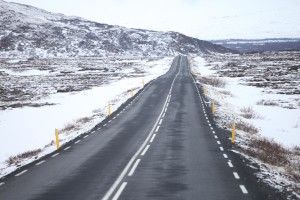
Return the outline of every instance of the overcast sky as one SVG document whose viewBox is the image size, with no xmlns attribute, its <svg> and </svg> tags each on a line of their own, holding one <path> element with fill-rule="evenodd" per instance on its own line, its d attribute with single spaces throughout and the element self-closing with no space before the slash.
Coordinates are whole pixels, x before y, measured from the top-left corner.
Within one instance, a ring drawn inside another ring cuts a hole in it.
<svg viewBox="0 0 300 200">
<path fill-rule="evenodd" d="M 177 31 L 195 37 L 208 40 L 213 39 L 244 38 L 262 38 L 295 37 L 300 38 L 300 0 L 7 0 L 9 1 L 32 5 L 49 11 L 62 13 L 68 15 L 79 16 L 84 18 L 102 23 L 125 26 L 131 28 L 140 28 L 165 31 Z"/>
</svg>

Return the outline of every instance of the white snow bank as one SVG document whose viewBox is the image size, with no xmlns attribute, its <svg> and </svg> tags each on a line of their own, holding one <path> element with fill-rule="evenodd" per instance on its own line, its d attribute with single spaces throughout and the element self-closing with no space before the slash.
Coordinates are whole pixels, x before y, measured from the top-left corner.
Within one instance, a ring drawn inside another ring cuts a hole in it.
<svg viewBox="0 0 300 200">
<path fill-rule="evenodd" d="M 0 112 L 0 131 L 1 135 L 0 156 L 0 169 L 5 167 L 4 161 L 11 156 L 33 149 L 42 148 L 54 139 L 54 128 L 62 129 L 67 123 L 71 123 L 75 120 L 83 117 L 92 116 L 95 109 L 101 109 L 103 113 L 107 114 L 107 108 L 108 102 L 112 102 L 112 111 L 116 110 L 121 104 L 132 96 L 126 91 L 132 88 L 142 88 L 142 80 L 146 83 L 165 73 L 170 67 L 173 58 L 165 58 L 160 60 L 146 63 L 144 69 L 147 73 L 146 77 L 134 78 L 128 78 L 120 80 L 85 91 L 69 93 L 60 93 L 52 95 L 46 99 L 41 100 L 33 103 L 56 103 L 52 106 L 34 107 L 28 107 L 5 110 Z M 89 124 L 85 126 L 74 134 L 66 136 L 61 136 L 62 144 L 92 128 L 105 117 L 100 117 Z M 53 145 L 41 154 L 46 154 L 56 149 Z M 8 171 L 0 173 L 0 177 L 13 170 L 12 168 Z"/>
<path fill-rule="evenodd" d="M 293 104 L 291 95 L 272 94 L 262 93 L 263 89 L 252 86 L 241 85 L 242 80 L 238 78 L 224 78 L 227 83 L 225 89 L 213 88 L 207 85 L 208 90 L 208 94 L 213 99 L 217 100 L 222 105 L 218 109 L 222 109 L 222 112 L 226 112 L 236 116 L 235 118 L 239 118 L 240 109 L 246 107 L 251 107 L 260 117 L 257 119 L 243 119 L 243 120 L 252 124 L 260 130 L 259 133 L 267 138 L 271 138 L 287 147 L 298 146 L 300 145 L 300 109 L 291 109 L 274 106 L 269 106 L 257 105 L 257 102 L 263 100 L 283 100 L 292 104 Z M 216 75 L 214 70 L 204 65 L 206 65 L 205 59 L 198 57 L 194 59 L 196 64 L 195 70 L 203 76 L 207 76 Z M 225 96 L 220 94 L 222 90 L 230 91 L 233 96 Z"/>
</svg>

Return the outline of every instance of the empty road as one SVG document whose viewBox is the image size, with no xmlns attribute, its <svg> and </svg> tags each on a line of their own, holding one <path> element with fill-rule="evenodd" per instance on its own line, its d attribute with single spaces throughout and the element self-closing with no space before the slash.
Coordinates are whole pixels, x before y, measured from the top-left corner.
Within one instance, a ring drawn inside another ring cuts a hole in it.
<svg viewBox="0 0 300 200">
<path fill-rule="evenodd" d="M 198 199 L 210 200 L 217 199 L 227 200 L 258 199 L 265 199 L 262 190 L 256 183 L 255 177 L 248 173 L 239 159 L 235 158 L 233 153 L 228 151 L 225 133 L 216 128 L 211 118 L 210 113 L 198 90 L 190 73 L 187 58 L 183 56 L 177 56 L 174 60 L 169 72 L 150 83 L 143 90 L 90 132 L 65 145 L 59 150 L 23 168 L 0 181 L 0 200 L 118 200 L 168 199 L 172 200 L 181 199 L 193 200 Z"/>
</svg>

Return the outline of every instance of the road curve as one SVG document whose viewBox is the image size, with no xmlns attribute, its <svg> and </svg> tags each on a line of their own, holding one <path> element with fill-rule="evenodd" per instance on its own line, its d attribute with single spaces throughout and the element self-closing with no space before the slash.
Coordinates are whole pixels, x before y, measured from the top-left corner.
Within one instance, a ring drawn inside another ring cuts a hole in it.
<svg viewBox="0 0 300 200">
<path fill-rule="evenodd" d="M 128 200 L 155 199 L 231 199 L 265 199 L 264 193 L 257 183 L 254 176 L 246 172 L 242 162 L 227 150 L 226 139 L 223 132 L 215 127 L 204 101 L 195 84 L 188 67 L 188 59 L 183 56 L 177 56 L 174 60 L 170 69 L 167 73 L 150 83 L 143 90 L 90 132 L 69 143 L 57 151 L 23 168 L 0 181 L 0 200 L 89 200 L 124 199 Z"/>
</svg>

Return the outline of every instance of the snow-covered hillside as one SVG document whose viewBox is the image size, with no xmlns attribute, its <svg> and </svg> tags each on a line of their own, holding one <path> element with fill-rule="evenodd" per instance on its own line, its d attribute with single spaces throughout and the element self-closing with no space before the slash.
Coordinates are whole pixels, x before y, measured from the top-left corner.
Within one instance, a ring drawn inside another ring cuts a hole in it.
<svg viewBox="0 0 300 200">
<path fill-rule="evenodd" d="M 157 56 L 174 55 L 179 53 L 186 54 L 200 54 L 212 52 L 219 52 L 223 53 L 232 51 L 223 47 L 204 41 L 189 37 L 179 33 L 173 32 L 161 32 L 145 30 L 129 29 L 124 27 L 108 25 L 90 21 L 77 17 L 70 17 L 60 14 L 55 14 L 30 6 L 7 2 L 0 0 L 0 57 L 45 57 L 104 56 L 125 55 L 148 56 Z"/>
</svg>

